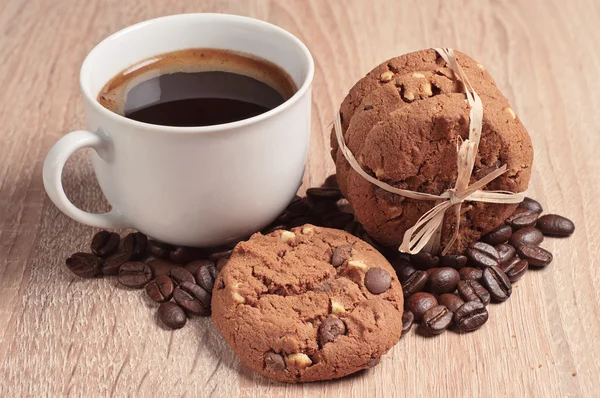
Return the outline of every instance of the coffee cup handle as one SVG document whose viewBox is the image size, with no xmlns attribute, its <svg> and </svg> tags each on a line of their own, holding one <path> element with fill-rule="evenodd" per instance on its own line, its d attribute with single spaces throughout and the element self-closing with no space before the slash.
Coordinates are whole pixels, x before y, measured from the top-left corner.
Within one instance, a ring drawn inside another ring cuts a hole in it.
<svg viewBox="0 0 600 398">
<path fill-rule="evenodd" d="M 105 140 L 95 133 L 84 130 L 77 130 L 66 135 L 56 142 L 47 155 L 44 162 L 43 171 L 43 181 L 46 192 L 54 204 L 64 213 L 73 219 L 79 222 L 93 227 L 104 228 L 128 228 L 132 227 L 125 217 L 115 208 L 106 213 L 96 214 L 87 212 L 78 208 L 69 200 L 64 191 L 61 179 L 64 166 L 69 157 L 75 152 L 80 149 L 87 148 L 92 148 L 97 151 L 104 149 L 107 146 Z"/>
</svg>

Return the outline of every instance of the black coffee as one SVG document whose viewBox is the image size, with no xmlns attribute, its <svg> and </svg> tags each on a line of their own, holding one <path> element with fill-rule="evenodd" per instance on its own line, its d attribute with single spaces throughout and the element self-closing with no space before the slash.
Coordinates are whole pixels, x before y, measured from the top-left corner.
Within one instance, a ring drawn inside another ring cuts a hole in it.
<svg viewBox="0 0 600 398">
<path fill-rule="evenodd" d="M 214 49 L 188 49 L 165 54 L 142 62 L 129 68 L 113 78 L 102 90 L 98 97 L 99 102 L 108 109 L 131 119 L 151 124 L 182 127 L 205 126 L 232 122 L 245 119 L 259 115 L 280 105 L 293 95 L 296 89 L 291 77 L 278 66 L 268 61 L 245 54 L 230 51 Z"/>
</svg>

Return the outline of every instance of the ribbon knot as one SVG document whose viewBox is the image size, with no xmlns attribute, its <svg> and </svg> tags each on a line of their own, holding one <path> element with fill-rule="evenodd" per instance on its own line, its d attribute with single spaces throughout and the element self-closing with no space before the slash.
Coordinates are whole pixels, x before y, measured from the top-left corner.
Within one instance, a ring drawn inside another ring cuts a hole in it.
<svg viewBox="0 0 600 398">
<path fill-rule="evenodd" d="M 458 63 L 453 49 L 435 49 L 446 62 L 457 78 L 462 81 L 468 103 L 470 107 L 469 137 L 461 142 L 457 150 L 457 179 L 454 188 L 449 189 L 438 195 L 424 193 L 396 188 L 375 178 L 363 170 L 346 144 L 343 136 L 340 117 L 338 112 L 334 121 L 334 128 L 339 147 L 343 155 L 354 170 L 369 182 L 391 193 L 418 200 L 438 201 L 439 202 L 419 218 L 415 225 L 406 231 L 399 250 L 403 252 L 414 254 L 424 249 L 434 253 L 439 250 L 441 235 L 441 230 L 445 214 L 448 209 L 454 208 L 456 220 L 456 227 L 451 238 L 446 244 L 442 254 L 446 254 L 457 239 L 460 225 L 460 212 L 461 204 L 465 201 L 475 201 L 493 203 L 512 204 L 522 202 L 525 193 L 515 193 L 507 191 L 486 191 L 482 190 L 487 184 L 504 173 L 507 169 L 506 164 L 491 172 L 473 184 L 469 185 L 478 150 L 482 130 L 483 116 L 483 106 L 480 98 L 471 85 L 466 75 Z"/>
</svg>

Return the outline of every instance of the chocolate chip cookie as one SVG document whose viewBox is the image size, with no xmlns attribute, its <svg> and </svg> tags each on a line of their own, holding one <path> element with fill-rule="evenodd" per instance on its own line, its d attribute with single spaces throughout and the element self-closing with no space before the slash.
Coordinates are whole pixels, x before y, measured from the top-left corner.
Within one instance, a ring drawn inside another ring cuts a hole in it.
<svg viewBox="0 0 600 398">
<path fill-rule="evenodd" d="M 438 195 L 454 186 L 457 175 L 456 148 L 468 135 L 470 109 L 467 103 L 462 82 L 456 78 L 443 59 L 433 50 L 425 50 L 394 58 L 378 66 L 353 87 L 341 106 L 342 126 L 346 143 L 365 171 L 394 187 Z M 484 109 L 482 137 L 471 180 L 471 184 L 505 163 L 508 168 L 507 172 L 487 185 L 485 189 L 518 192 L 526 190 L 530 178 L 533 150 L 528 133 L 484 67 L 464 54 L 457 52 L 457 59 L 482 101 Z M 365 180 L 349 166 L 338 147 L 334 132 L 332 132 L 332 155 L 336 163 L 339 186 L 369 235 L 384 245 L 397 247 L 402 241 L 405 231 L 416 223 L 419 217 L 434 206 L 434 202 L 408 199 L 382 190 Z M 462 205 L 459 237 L 449 253 L 460 253 L 483 234 L 497 227 L 513 212 L 517 205 L 485 204 L 481 202 L 466 202 Z M 448 211 L 445 218 L 442 233 L 442 247 L 448 241 L 456 227 L 456 218 L 453 211 Z"/>
<path fill-rule="evenodd" d="M 242 361 L 253 370 L 267 377 L 284 382 L 303 382 L 338 378 L 376 365 L 381 357 L 399 340 L 402 328 L 403 298 L 401 286 L 393 269 L 384 257 L 368 244 L 343 231 L 307 225 L 289 231 L 281 230 L 265 235 L 258 233 L 245 242 L 239 243 L 215 283 L 212 302 L 214 323 Z"/>
</svg>

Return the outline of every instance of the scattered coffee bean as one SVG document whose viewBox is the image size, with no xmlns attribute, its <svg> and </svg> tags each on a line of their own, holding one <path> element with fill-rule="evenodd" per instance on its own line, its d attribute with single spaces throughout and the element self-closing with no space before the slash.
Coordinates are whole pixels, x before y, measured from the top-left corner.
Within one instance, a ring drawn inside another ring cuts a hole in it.
<svg viewBox="0 0 600 398">
<path fill-rule="evenodd" d="M 424 330 L 429 333 L 436 335 L 441 333 L 447 329 L 452 322 L 453 317 L 453 313 L 449 309 L 443 305 L 438 305 L 431 308 L 424 313 L 421 324 Z"/>
<path fill-rule="evenodd" d="M 218 272 L 222 271 L 225 266 L 227 263 L 229 259 L 227 258 L 220 258 L 216 263 L 216 269 Z"/>
<path fill-rule="evenodd" d="M 143 288 L 152 278 L 152 272 L 150 268 L 147 264 L 140 262 L 126 262 L 121 266 L 119 270 L 118 279 L 119 283 L 127 287 L 134 288 Z"/>
<path fill-rule="evenodd" d="M 495 248 L 498 253 L 500 261 L 500 264 L 504 264 L 512 258 L 513 258 L 516 252 L 516 250 L 512 245 L 508 244 L 499 244 L 495 246 Z"/>
<path fill-rule="evenodd" d="M 197 283 L 208 292 L 212 294 L 213 289 L 215 280 L 216 268 L 214 265 L 201 266 L 196 272 L 195 276 Z M 215 271 L 211 271 L 211 267 L 213 270 Z"/>
<path fill-rule="evenodd" d="M 324 187 L 335 187 L 335 188 L 339 187 L 336 174 L 332 174 L 327 177 L 322 185 Z"/>
<path fill-rule="evenodd" d="M 401 336 L 403 336 L 407 334 L 410 330 L 413 324 L 414 320 L 414 314 L 410 311 L 404 311 L 402 317 L 402 332 Z"/>
<path fill-rule="evenodd" d="M 66 264 L 69 270 L 76 275 L 83 278 L 90 278 L 96 275 L 100 270 L 100 261 L 98 257 L 92 254 L 88 253 L 83 253 L 79 252 L 72 255 L 66 260 Z"/>
<path fill-rule="evenodd" d="M 432 256 L 430 253 L 424 252 L 420 252 L 410 256 L 410 260 L 413 265 L 418 269 L 425 270 L 436 267 L 439 265 L 440 258 L 436 256 Z"/>
<path fill-rule="evenodd" d="M 135 261 L 143 259 L 146 255 L 147 249 L 147 243 L 148 241 L 146 235 L 140 232 L 134 232 L 126 236 L 123 243 L 123 247 L 125 251 L 131 253 L 131 260 Z"/>
<path fill-rule="evenodd" d="M 533 199 L 528 197 L 525 197 L 523 201 L 518 205 L 518 208 L 522 208 L 537 212 L 538 213 L 542 213 L 543 209 L 540 203 Z"/>
<path fill-rule="evenodd" d="M 273 371 L 280 371 L 286 369 L 285 361 L 282 355 L 274 352 L 269 352 L 265 355 L 264 368 Z"/>
<path fill-rule="evenodd" d="M 288 229 L 292 229 L 293 228 L 302 226 L 306 224 L 316 225 L 320 225 L 320 220 L 318 217 L 312 216 L 304 216 L 296 218 L 295 218 L 290 221 L 287 225 Z"/>
<path fill-rule="evenodd" d="M 574 223 L 570 220 L 562 216 L 554 214 L 546 214 L 548 215 L 541 216 L 537 222 L 536 226 L 544 235 L 555 236 L 559 237 L 570 236 L 574 232 L 575 228 Z"/>
<path fill-rule="evenodd" d="M 324 187 L 320 188 L 311 188 L 307 189 L 306 193 L 308 198 L 315 200 L 325 200 L 336 201 L 341 199 L 342 195 L 340 189 L 335 187 Z"/>
<path fill-rule="evenodd" d="M 385 292 L 391 287 L 391 283 L 392 279 L 389 273 L 385 270 L 381 268 L 376 267 L 374 268 L 370 268 L 366 273 L 364 279 L 364 284 L 368 291 L 374 294 L 380 294 Z"/>
<path fill-rule="evenodd" d="M 436 295 L 453 292 L 455 290 L 460 278 L 459 272 L 456 269 L 448 267 L 441 268 L 434 268 L 430 270 L 426 287 L 428 291 Z"/>
<path fill-rule="evenodd" d="M 170 259 L 174 262 L 180 264 L 186 264 L 192 261 L 206 258 L 207 256 L 204 250 L 198 248 L 186 247 L 178 247 L 172 251 L 171 251 L 170 255 Z"/>
<path fill-rule="evenodd" d="M 541 231 L 536 228 L 532 227 L 527 227 L 514 232 L 509 242 L 513 246 L 518 248 L 520 245 L 526 244 L 539 245 L 543 241 L 544 237 Z"/>
<path fill-rule="evenodd" d="M 196 281 L 193 274 L 185 268 L 181 266 L 176 266 L 171 268 L 168 275 L 173 281 L 175 285 L 179 285 L 184 282 L 196 283 Z"/>
<path fill-rule="evenodd" d="M 410 296 L 407 301 L 406 305 L 406 309 L 412 312 L 416 321 L 419 321 L 427 310 L 437 305 L 438 305 L 438 301 L 432 294 L 424 292 L 419 292 Z"/>
<path fill-rule="evenodd" d="M 501 265 L 500 267 L 505 273 L 509 279 L 511 283 L 515 283 L 524 276 L 528 269 L 528 264 L 527 260 L 523 260 L 515 256 L 510 261 L 505 264 Z"/>
<path fill-rule="evenodd" d="M 471 332 L 481 327 L 488 319 L 488 312 L 484 304 L 479 301 L 469 301 L 462 305 L 454 314 L 453 320 L 460 330 L 464 332 Z"/>
<path fill-rule="evenodd" d="M 490 293 L 478 282 L 474 280 L 465 280 L 459 282 L 457 286 L 458 293 L 463 300 L 467 302 L 476 300 L 480 301 L 485 305 L 489 305 L 491 298 Z"/>
<path fill-rule="evenodd" d="M 208 257 L 209 260 L 216 261 L 222 258 L 229 258 L 231 255 L 233 251 L 233 249 L 227 249 L 229 250 L 225 250 L 211 253 Z"/>
<path fill-rule="evenodd" d="M 174 249 L 171 245 L 154 240 L 150 240 L 148 243 L 148 254 L 155 258 L 168 259 L 170 258 L 170 252 Z"/>
<path fill-rule="evenodd" d="M 309 221 L 305 223 L 319 224 L 318 220 L 323 216 L 330 213 L 338 211 L 338 207 L 334 201 L 324 200 L 323 201 L 319 201 L 314 204 L 310 209 L 308 215 L 310 221 L 310 217 L 314 217 L 315 222 L 311 222 Z"/>
<path fill-rule="evenodd" d="M 121 266 L 122 265 L 127 262 L 131 260 L 131 254 L 127 252 L 119 252 L 105 259 L 104 260 L 101 265 L 101 270 L 102 274 L 107 275 L 117 275 Z"/>
<path fill-rule="evenodd" d="M 365 233 L 364 229 L 360 223 L 355 221 L 350 221 L 344 228 L 345 231 L 355 236 L 359 237 L 363 235 Z"/>
<path fill-rule="evenodd" d="M 466 264 L 468 260 L 466 256 L 460 255 L 445 255 L 443 256 L 439 256 L 440 261 L 439 264 L 442 267 L 448 267 L 453 268 L 457 270 L 463 268 Z"/>
<path fill-rule="evenodd" d="M 417 271 L 408 261 L 401 259 L 403 260 L 397 260 L 392 264 L 401 282 L 404 283 L 413 273 Z M 401 265 L 403 263 L 406 265 Z"/>
<path fill-rule="evenodd" d="M 411 274 L 402 285 L 403 292 L 405 297 L 407 297 L 423 290 L 426 284 L 427 280 L 427 272 L 419 270 Z"/>
<path fill-rule="evenodd" d="M 544 267 L 551 263 L 553 259 L 553 255 L 548 251 L 538 246 L 530 245 L 525 244 L 518 247 L 517 250 L 519 257 L 527 261 L 530 266 L 539 267 Z"/>
<path fill-rule="evenodd" d="M 459 273 L 461 280 L 472 280 L 479 281 L 483 275 L 483 271 L 482 270 L 478 268 L 469 267 L 465 267 L 461 269 L 460 268 Z"/>
<path fill-rule="evenodd" d="M 184 311 L 176 304 L 172 302 L 165 302 L 160 305 L 158 309 L 158 316 L 162 323 L 168 327 L 172 329 L 179 329 L 183 327 L 186 323 L 187 319 Z"/>
<path fill-rule="evenodd" d="M 173 297 L 178 304 L 187 312 L 194 315 L 206 316 L 210 314 L 210 307 L 211 297 L 209 293 L 201 287 L 193 283 L 186 281 L 180 284 L 182 285 L 176 287 L 173 293 Z"/>
<path fill-rule="evenodd" d="M 505 223 L 509 225 L 514 229 L 512 230 L 517 230 L 528 227 L 531 227 L 535 225 L 539 217 L 539 213 L 531 210 L 524 210 L 526 211 L 517 212 L 506 219 Z"/>
<path fill-rule="evenodd" d="M 500 260 L 498 253 L 494 247 L 489 244 L 482 242 L 475 242 L 471 247 L 467 249 L 467 255 L 472 264 L 480 268 L 483 268 L 491 266 L 499 266 Z"/>
<path fill-rule="evenodd" d="M 331 213 L 323 216 L 322 219 L 323 226 L 330 228 L 341 229 L 351 221 L 354 220 L 354 215 L 350 213 L 338 211 L 338 212 Z"/>
<path fill-rule="evenodd" d="M 149 282 L 145 287 L 146 292 L 149 298 L 158 303 L 169 301 L 171 297 L 174 289 L 174 285 L 172 281 L 168 276 L 163 274 L 164 275 L 159 275 L 154 279 Z"/>
<path fill-rule="evenodd" d="M 498 227 L 490 232 L 482 236 L 482 241 L 491 245 L 496 245 L 507 242 L 511 237 L 512 233 L 512 229 L 509 225 L 503 224 Z"/>
<path fill-rule="evenodd" d="M 210 260 L 205 259 L 203 260 L 196 260 L 189 263 L 184 266 L 188 271 L 194 275 L 195 275 L 199 268 L 204 266 L 208 266 L 210 265 L 215 266 L 215 262 Z"/>
<path fill-rule="evenodd" d="M 331 264 L 336 268 L 342 265 L 345 261 L 349 259 L 351 254 L 352 249 L 352 245 L 346 244 L 337 247 L 334 251 L 332 255 Z"/>
<path fill-rule="evenodd" d="M 100 257 L 107 257 L 113 254 L 117 251 L 120 242 L 120 238 L 119 234 L 103 230 L 95 234 L 91 242 L 90 248 L 93 254 Z"/>
<path fill-rule="evenodd" d="M 168 260 L 160 259 L 153 259 L 146 264 L 151 268 L 152 272 L 155 277 L 163 274 L 168 275 L 171 269 L 178 266 L 178 265 Z"/>
<path fill-rule="evenodd" d="M 508 277 L 499 267 L 488 267 L 483 271 L 482 284 L 488 291 L 492 299 L 496 302 L 502 302 L 507 300 L 510 296 L 512 292 L 512 286 Z"/>
<path fill-rule="evenodd" d="M 339 336 L 346 334 L 346 326 L 343 321 L 337 318 L 333 317 L 328 317 L 322 321 L 319 327 L 318 334 L 319 332 L 319 341 L 322 347 L 327 343 L 335 341 Z"/>
<path fill-rule="evenodd" d="M 447 307 L 453 313 L 465 303 L 461 298 L 454 294 L 450 293 L 445 293 L 447 294 L 443 294 L 438 297 L 438 303 Z"/>
</svg>

